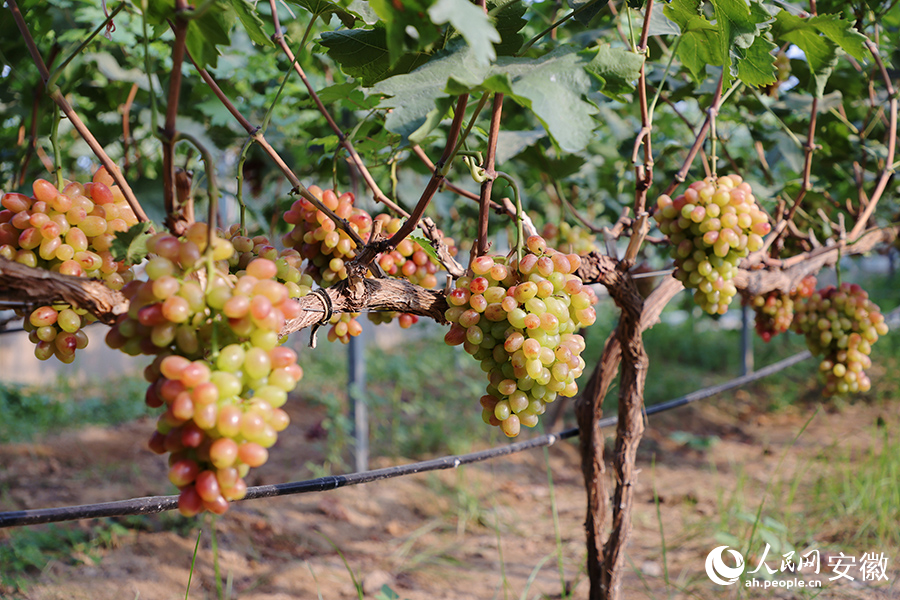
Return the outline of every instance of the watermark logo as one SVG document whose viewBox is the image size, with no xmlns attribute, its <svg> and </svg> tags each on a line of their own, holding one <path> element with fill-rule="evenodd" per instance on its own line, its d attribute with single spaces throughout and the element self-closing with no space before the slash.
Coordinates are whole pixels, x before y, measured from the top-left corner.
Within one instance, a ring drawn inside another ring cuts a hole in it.
<svg viewBox="0 0 900 600">
<path fill-rule="evenodd" d="M 714 548 L 706 557 L 705 569 L 710 580 L 719 585 L 728 586 L 737 583 L 741 576 L 745 575 L 744 587 L 776 587 L 790 588 L 799 587 L 822 587 L 822 578 L 806 580 L 809 575 L 820 575 L 823 563 L 830 568 L 833 574 L 827 581 L 835 581 L 841 579 L 875 583 L 888 580 L 887 569 L 889 558 L 882 552 L 867 552 L 858 558 L 841 552 L 820 557 L 819 549 L 812 549 L 802 555 L 796 556 L 793 550 L 773 559 L 776 566 L 770 566 L 767 561 L 771 547 L 767 542 L 755 568 L 745 572 L 746 564 L 742 554 L 725 545 Z M 724 555 L 727 550 L 736 564 L 733 568 L 725 564 Z M 772 577 L 779 574 L 798 576 L 793 578 L 782 578 Z"/>
<path fill-rule="evenodd" d="M 708 554 L 705 564 L 706 573 L 713 582 L 723 586 L 727 585 L 731 585 L 737 582 L 745 567 L 744 558 L 739 552 L 723 545 L 714 549 Z M 736 567 L 730 567 L 726 565 L 723 559 L 723 554 L 726 548 L 736 562 Z"/>
</svg>

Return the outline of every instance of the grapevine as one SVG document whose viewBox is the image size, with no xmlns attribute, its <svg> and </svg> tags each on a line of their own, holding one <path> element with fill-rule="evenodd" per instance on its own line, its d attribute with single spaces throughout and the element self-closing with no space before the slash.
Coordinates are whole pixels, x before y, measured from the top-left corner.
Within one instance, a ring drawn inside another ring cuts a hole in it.
<svg viewBox="0 0 900 600">
<path fill-rule="evenodd" d="M 826 379 L 824 392 L 827 396 L 861 391 L 865 392 L 871 389 L 871 381 L 865 372 L 872 364 L 869 357 L 872 345 L 883 335 L 888 332 L 888 327 L 878 306 L 868 299 L 868 295 L 859 285 L 844 283 L 838 287 L 830 286 L 814 293 L 809 298 L 798 302 L 794 321 L 797 332 L 805 334 L 807 345 L 812 353 L 822 357 L 820 368 Z"/>
<path fill-rule="evenodd" d="M 767 217 L 758 207 L 749 185 L 736 175 L 716 178 L 708 178 L 691 184 L 684 194 L 673 200 L 667 194 L 659 197 L 654 215 L 662 232 L 669 236 L 672 246 L 671 255 L 675 260 L 675 275 L 685 286 L 696 290 L 694 299 L 708 314 L 725 314 L 736 291 L 732 280 L 737 272 L 739 261 L 749 253 L 760 249 L 763 244 L 762 236 L 771 230 Z"/>
<path fill-rule="evenodd" d="M 453 324 L 444 339 L 449 345 L 459 345 L 481 362 L 481 369 L 488 374 L 489 383 L 481 400 L 483 421 L 498 427 L 509 437 L 518 436 L 521 426 L 534 427 L 550 402 L 559 395 L 571 397 L 577 393 L 576 381 L 586 365 L 580 355 L 586 345 L 576 330 L 594 323 L 596 295 L 574 273 L 580 264 L 579 255 L 562 253 L 549 248 L 540 236 L 531 236 L 527 241 L 528 251 L 521 260 L 482 256 L 472 261 L 471 276 L 461 277 L 447 299 L 450 306 L 445 316 Z"/>
</svg>

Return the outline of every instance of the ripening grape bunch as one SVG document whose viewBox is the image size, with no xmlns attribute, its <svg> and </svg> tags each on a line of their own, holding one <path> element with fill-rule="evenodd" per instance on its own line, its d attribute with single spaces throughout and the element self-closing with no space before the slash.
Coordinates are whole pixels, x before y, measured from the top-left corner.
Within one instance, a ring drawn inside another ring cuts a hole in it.
<svg viewBox="0 0 900 600">
<path fill-rule="evenodd" d="M 789 295 L 777 290 L 752 298 L 751 305 L 755 312 L 755 327 L 758 334 L 766 343 L 773 337 L 789 330 L 792 324 L 794 316 L 794 304 L 796 300 L 810 297 L 815 292 L 816 277 L 812 275 L 805 277 Z"/>
<path fill-rule="evenodd" d="M 147 247 L 152 256 L 144 267 L 147 280 L 130 282 L 123 290 L 130 303 L 128 314 L 122 315 L 108 333 L 107 344 L 127 353 L 157 355 L 144 374 L 150 384 L 144 401 L 151 407 L 165 406 L 149 445 L 158 453 L 170 453 L 170 479 L 181 491 L 178 508 L 187 516 L 206 510 L 220 514 L 228 509 L 228 501 L 242 497 L 247 485 L 242 481 L 249 468 L 264 464 L 268 451 L 289 421 L 282 407 L 302 376 L 295 351 L 280 346 L 280 333 L 287 320 L 300 316 L 300 305 L 291 295 L 290 282 L 279 281 L 285 268 L 269 258 L 251 258 L 245 265 L 240 258 L 233 266 L 235 250 L 233 242 L 214 235 L 210 249 L 207 225 L 194 222 L 181 239 L 164 232 L 149 237 Z M 245 252 L 274 256 L 263 239 L 251 249 L 240 236 L 231 236 Z M 298 273 L 287 272 L 287 278 L 302 281 Z"/>
<path fill-rule="evenodd" d="M 715 178 L 711 177 L 691 184 L 683 195 L 673 199 L 666 195 L 660 196 L 654 216 L 662 232 L 669 236 L 672 246 L 671 254 L 676 266 L 675 277 L 683 282 L 685 286 L 695 290 L 694 299 L 708 314 L 724 314 L 737 290 L 732 281 L 741 259 L 762 247 L 764 237 L 771 229 L 766 215 L 757 205 L 750 186 L 736 174 Z"/>
<path fill-rule="evenodd" d="M 838 287 L 830 286 L 814 293 L 808 299 L 797 301 L 794 321 L 797 332 L 805 334 L 807 345 L 812 353 L 823 357 L 819 369 L 826 376 L 825 395 L 843 394 L 860 391 L 865 392 L 871 388 L 871 381 L 864 371 L 872 365 L 869 357 L 872 344 L 888 332 L 888 327 L 878 306 L 868 298 L 868 294 L 859 285 L 844 283 Z"/>
<path fill-rule="evenodd" d="M 455 288 L 448 296 L 449 307 L 445 316 L 452 324 L 444 340 L 451 345 L 463 345 L 465 351 L 480 361 L 482 370 L 488 374 L 489 383 L 481 400 L 483 421 L 500 428 L 509 438 L 518 435 L 521 426 L 534 427 L 550 402 L 559 395 L 571 397 L 577 393 L 576 381 L 586 365 L 580 355 L 585 346 L 583 338 L 575 332 L 595 322 L 596 295 L 574 273 L 581 264 L 578 255 L 561 253 L 549 248 L 540 236 L 531 236 L 527 241 L 528 250 L 521 260 L 484 256 L 476 258 L 470 266 L 471 274 L 458 279 Z"/>
<path fill-rule="evenodd" d="M 35 180 L 32 185 L 33 196 L 7 192 L 0 199 L 0 257 L 32 267 L 38 267 L 68 275 L 98 278 L 111 288 L 119 290 L 134 276 L 125 264 L 115 260 L 110 250 L 115 234 L 135 224 L 137 220 L 121 191 L 104 167 L 94 174 L 91 183 L 68 182 L 60 192 L 51 182 L 41 179 Z M 53 356 L 65 364 L 74 361 L 76 350 L 86 347 L 89 338 L 81 329 L 95 319 L 84 310 L 63 304 L 39 307 L 22 315 L 29 338 L 35 345 L 35 356 L 43 361 Z"/>
<path fill-rule="evenodd" d="M 222 348 L 214 362 L 203 360 L 192 361 L 179 355 L 159 356 L 145 373 L 151 381 L 146 398 L 151 407 L 166 407 L 149 442 L 150 449 L 160 454 L 170 453 L 169 479 L 180 491 L 178 504 L 180 512 L 186 516 L 192 516 L 206 510 L 219 515 L 227 511 L 229 501 L 243 499 L 247 486 L 244 480 L 250 468 L 263 465 L 268 457 L 268 449 L 277 441 L 277 434 L 289 425 L 290 419 L 282 407 L 302 375 L 295 351 L 279 346 L 266 351 L 262 347 L 233 344 Z"/>
<path fill-rule="evenodd" d="M 299 198 L 283 216 L 285 222 L 295 227 L 281 239 L 285 247 L 297 249 L 303 259 L 308 260 L 307 271 L 322 287 L 327 287 L 347 277 L 345 264 L 355 257 L 357 249 L 347 233 L 337 228 L 335 222 L 304 198 Z M 316 186 L 312 186 L 308 189 L 324 206 L 331 210 L 339 217 L 348 221 L 350 228 L 356 232 L 363 241 L 367 241 L 372 229 L 372 219 L 367 212 L 354 206 L 354 194 L 347 192 L 338 196 L 334 190 L 322 190 Z"/>
</svg>

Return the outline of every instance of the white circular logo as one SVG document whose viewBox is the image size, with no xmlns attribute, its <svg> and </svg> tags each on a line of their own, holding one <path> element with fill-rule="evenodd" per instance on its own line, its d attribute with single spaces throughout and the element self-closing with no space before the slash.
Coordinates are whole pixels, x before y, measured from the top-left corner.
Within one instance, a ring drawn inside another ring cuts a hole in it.
<svg viewBox="0 0 900 600">
<path fill-rule="evenodd" d="M 719 546 L 712 550 L 706 558 L 705 567 L 708 577 L 715 583 L 722 585 L 730 585 L 736 582 L 745 569 L 743 556 L 735 550 L 730 549 L 728 546 Z M 728 567 L 723 560 L 723 553 L 727 548 L 736 562 L 736 567 Z"/>
</svg>

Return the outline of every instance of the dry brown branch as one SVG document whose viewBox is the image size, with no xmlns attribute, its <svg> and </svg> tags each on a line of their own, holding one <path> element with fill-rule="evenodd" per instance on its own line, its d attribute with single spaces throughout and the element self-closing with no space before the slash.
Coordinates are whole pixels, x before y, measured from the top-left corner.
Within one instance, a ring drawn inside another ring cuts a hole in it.
<svg viewBox="0 0 900 600">
<path fill-rule="evenodd" d="M 100 281 L 55 273 L 48 270 L 28 267 L 19 263 L 0 258 L 0 299 L 31 305 L 48 305 L 56 303 L 65 303 L 75 307 L 83 308 L 105 323 L 112 323 L 118 315 L 127 312 L 129 303 L 122 293 L 110 289 Z"/>
<path fill-rule="evenodd" d="M 625 470 L 629 454 L 635 450 L 639 436 L 641 403 L 634 394 L 641 394 L 646 364 L 639 347 L 639 335 L 657 322 L 664 307 L 684 286 L 673 278 L 667 278 L 643 303 L 636 323 L 634 316 L 636 311 L 632 308 L 627 317 L 623 307 L 623 322 L 607 339 L 601 358 L 582 393 L 576 401 L 575 410 L 581 434 L 580 438 L 583 474 L 587 493 L 587 519 L 585 524 L 587 535 L 589 580 L 599 582 L 591 588 L 591 598 L 608 598 L 618 583 L 610 578 L 616 560 L 620 561 L 630 524 L 626 514 L 617 508 L 615 540 L 611 539 L 612 545 L 603 546 L 604 527 L 609 517 L 609 493 L 605 484 L 605 464 L 603 459 L 604 437 L 597 423 L 602 415 L 602 402 L 617 372 L 622 353 L 620 334 L 631 334 L 630 363 L 639 367 L 623 369 L 623 393 L 631 404 L 620 404 L 634 409 L 619 417 L 622 430 L 615 455 L 617 472 L 626 476 L 619 481 L 628 483 L 628 490 L 622 490 L 620 500 L 629 500 L 626 496 L 631 494 L 634 470 Z M 640 299 L 629 277 L 617 269 L 615 260 L 597 253 L 592 253 L 585 257 L 579 275 L 590 281 L 599 281 L 607 285 L 617 301 L 635 305 Z"/>
<path fill-rule="evenodd" d="M 177 137 L 176 125 L 182 78 L 182 65 L 185 56 L 188 22 L 182 14 L 189 9 L 186 0 L 175 0 L 175 20 L 173 25 L 174 37 L 172 56 L 172 69 L 169 81 L 167 108 L 161 137 L 163 152 L 163 184 L 164 206 L 166 214 L 165 225 L 174 235 L 182 235 L 191 224 L 179 203 L 176 195 L 175 148 Z"/>
<path fill-rule="evenodd" d="M 875 188 L 862 214 L 854 225 L 848 236 L 850 240 L 855 239 L 864 229 L 887 185 L 893 174 L 893 166 L 896 147 L 897 133 L 898 97 L 886 68 L 878 52 L 877 45 L 867 40 L 867 46 L 878 66 L 887 90 L 889 100 L 888 148 L 888 152 L 883 169 Z"/>
<path fill-rule="evenodd" d="M 373 279 L 369 278 L 353 283 L 349 278 L 323 291 L 329 296 L 334 312 L 389 311 L 404 312 L 433 319 L 439 323 L 445 323 L 444 312 L 449 308 L 443 291 L 431 290 L 414 285 L 404 280 L 387 278 L 383 279 Z M 316 296 L 310 295 L 299 299 L 302 311 L 301 317 L 287 323 L 280 334 L 286 335 L 313 325 L 322 320 L 322 301 Z"/>
<path fill-rule="evenodd" d="M 861 254 L 872 251 L 880 245 L 890 243 L 896 239 L 898 234 L 898 227 L 870 230 L 852 244 L 841 244 L 820 247 L 805 253 L 792 257 L 781 262 L 780 266 L 758 270 L 752 270 L 742 266 L 733 281 L 735 285 L 745 297 L 753 297 L 776 290 L 788 292 L 798 284 L 805 276 L 817 273 L 822 269 L 833 265 L 843 256 Z"/>
</svg>

